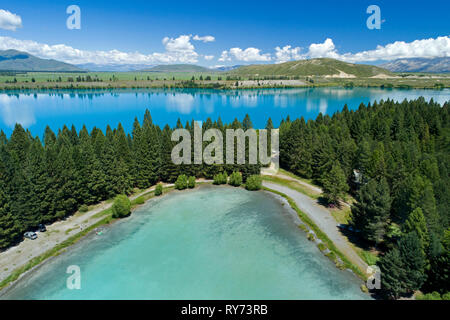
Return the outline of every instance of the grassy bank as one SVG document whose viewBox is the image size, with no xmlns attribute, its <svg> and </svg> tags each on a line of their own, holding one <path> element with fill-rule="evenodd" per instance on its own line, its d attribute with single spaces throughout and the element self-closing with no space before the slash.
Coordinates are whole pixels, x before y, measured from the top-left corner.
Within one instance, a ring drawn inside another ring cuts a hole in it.
<svg viewBox="0 0 450 320">
<path fill-rule="evenodd" d="M 365 280 L 368 278 L 364 272 L 366 270 L 360 270 L 357 266 L 350 262 L 346 256 L 340 252 L 334 244 L 328 237 L 306 214 L 302 212 L 291 198 L 283 193 L 277 191 L 266 187 L 263 187 L 264 190 L 277 194 L 281 196 L 287 200 L 289 204 L 297 213 L 300 219 L 309 227 L 326 246 L 331 252 L 326 255 L 337 264 L 337 260 L 336 257 L 339 257 L 343 264 L 342 268 L 347 268 L 351 270 L 362 279 Z"/>
</svg>

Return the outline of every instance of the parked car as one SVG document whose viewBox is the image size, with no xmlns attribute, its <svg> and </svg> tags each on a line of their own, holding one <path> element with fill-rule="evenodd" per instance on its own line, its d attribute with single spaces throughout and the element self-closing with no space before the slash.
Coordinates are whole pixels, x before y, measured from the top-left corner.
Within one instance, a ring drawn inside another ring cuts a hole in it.
<svg viewBox="0 0 450 320">
<path fill-rule="evenodd" d="M 339 224 L 338 227 L 339 228 L 343 230 L 347 230 L 351 232 L 358 233 L 361 231 L 357 229 L 356 229 L 349 225 L 343 224 Z"/>
<path fill-rule="evenodd" d="M 46 232 L 46 228 L 44 224 L 39 224 L 38 227 L 39 232 Z"/>
<path fill-rule="evenodd" d="M 35 232 L 31 232 L 31 231 L 29 232 L 25 232 L 24 237 L 29 239 L 33 240 L 37 238 L 37 234 Z"/>
</svg>

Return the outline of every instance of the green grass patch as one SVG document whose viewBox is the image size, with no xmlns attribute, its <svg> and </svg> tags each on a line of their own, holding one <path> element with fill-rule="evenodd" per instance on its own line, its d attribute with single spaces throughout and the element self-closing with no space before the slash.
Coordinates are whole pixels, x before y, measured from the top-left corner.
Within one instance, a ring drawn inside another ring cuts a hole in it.
<svg viewBox="0 0 450 320">
<path fill-rule="evenodd" d="M 343 205 L 341 209 L 336 208 L 329 210 L 337 222 L 341 224 L 348 224 L 350 216 L 351 210 L 351 208 Z"/>
<path fill-rule="evenodd" d="M 372 253 L 361 249 L 362 250 L 357 250 L 358 255 L 370 266 L 371 265 L 375 265 L 379 259 L 379 257 Z"/>
<path fill-rule="evenodd" d="M 308 196 L 309 197 L 317 200 L 320 196 L 320 193 L 315 192 L 306 186 L 300 184 L 294 181 L 288 180 L 275 176 L 270 176 L 264 175 L 262 180 L 266 181 L 276 183 L 290 188 Z"/>
</svg>

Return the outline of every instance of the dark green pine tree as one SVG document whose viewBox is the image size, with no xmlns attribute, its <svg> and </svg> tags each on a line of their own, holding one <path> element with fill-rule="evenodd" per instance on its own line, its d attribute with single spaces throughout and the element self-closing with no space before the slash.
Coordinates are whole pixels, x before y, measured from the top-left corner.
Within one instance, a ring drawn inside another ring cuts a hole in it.
<svg viewBox="0 0 450 320">
<path fill-rule="evenodd" d="M 427 282 L 425 286 L 426 291 L 429 292 L 437 291 L 442 294 L 448 293 L 450 290 L 450 229 L 447 229 L 444 234 L 440 243 L 439 239 L 433 234 L 431 234 L 429 252 L 430 266 L 427 270 Z"/>
<path fill-rule="evenodd" d="M 243 120 L 242 125 L 242 129 L 245 131 L 249 129 L 253 128 L 253 125 L 250 118 L 248 114 L 246 114 Z"/>
<path fill-rule="evenodd" d="M 119 157 L 114 148 L 113 136 L 105 138 L 105 143 L 103 147 L 103 153 L 101 158 L 101 162 L 104 169 L 103 173 L 105 178 L 105 190 L 107 198 L 111 198 L 118 194 L 130 194 L 132 187 L 132 178 L 127 171 L 127 167 L 123 160 L 119 158 Z"/>
<path fill-rule="evenodd" d="M 41 223 L 45 222 L 45 215 L 50 208 L 50 203 L 42 196 L 46 191 L 49 185 L 49 180 L 45 165 L 45 152 L 42 143 L 37 137 L 31 144 L 27 157 L 24 171 L 29 190 L 28 201 L 25 205 L 29 208 L 25 209 L 32 218 L 34 227 Z"/>
<path fill-rule="evenodd" d="M 400 297 L 406 290 L 404 282 L 405 277 L 405 273 L 403 261 L 400 252 L 397 248 L 394 248 L 389 251 L 379 260 L 378 265 L 380 269 L 381 277 L 381 288 L 387 295 L 396 299 Z"/>
<path fill-rule="evenodd" d="M 312 140 L 313 153 L 312 154 L 313 161 L 312 165 L 313 173 L 313 178 L 317 181 L 323 184 L 327 174 L 329 173 L 332 168 L 335 161 L 335 154 L 333 146 L 332 141 L 329 135 L 325 133 L 317 133 Z"/>
<path fill-rule="evenodd" d="M 0 146 L 0 250 L 8 247 L 12 244 L 18 241 L 22 238 L 21 229 L 18 223 L 12 214 L 10 210 L 11 203 L 8 191 L 7 183 L 8 179 L 5 164 L 6 151 L 3 142 Z"/>
<path fill-rule="evenodd" d="M 83 199 L 83 203 L 88 204 L 93 204 L 106 198 L 105 182 L 105 178 L 101 163 L 94 151 L 93 142 L 87 130 L 84 126 L 79 136 L 80 144 L 80 159 L 78 175 L 80 183 L 79 188 Z"/>
<path fill-rule="evenodd" d="M 425 270 L 426 262 L 425 258 L 419 238 L 414 231 L 404 235 L 399 241 L 398 246 L 402 259 L 404 266 L 405 273 L 405 277 L 403 280 L 407 293 L 420 289 L 426 279 Z"/>
<path fill-rule="evenodd" d="M 339 205 L 339 201 L 345 199 L 346 193 L 349 189 L 348 185 L 346 181 L 346 177 L 338 162 L 335 162 L 332 167 L 331 171 L 325 174 L 323 180 L 323 191 L 324 197 L 328 203 L 333 204 Z"/>
<path fill-rule="evenodd" d="M 388 185 L 386 179 L 383 178 L 379 181 L 372 179 L 359 190 L 356 196 L 357 202 L 351 207 L 351 217 L 352 225 L 357 229 L 362 230 L 361 234 L 366 240 L 377 243 L 383 241 L 387 226 L 390 213 L 391 202 L 389 186 Z"/>
<path fill-rule="evenodd" d="M 64 144 L 61 149 L 58 155 L 55 168 L 56 172 L 56 191 L 55 198 L 56 218 L 61 219 L 77 211 L 78 205 L 76 198 L 77 191 L 76 188 L 76 174 L 75 165 L 73 157 L 73 151 L 70 145 Z"/>
<path fill-rule="evenodd" d="M 420 241 L 423 252 L 426 253 L 428 249 L 430 243 L 430 239 L 428 231 L 425 217 L 424 217 L 422 209 L 418 207 L 411 213 L 403 226 L 403 233 L 416 232 Z"/>
<path fill-rule="evenodd" d="M 172 160 L 171 155 L 172 150 L 176 143 L 171 141 L 171 137 L 172 131 L 167 124 L 162 131 L 162 140 L 161 155 L 162 159 L 161 170 L 161 180 L 165 182 L 175 182 L 177 178 L 181 173 L 179 169 L 179 166 L 174 164 Z"/>
</svg>

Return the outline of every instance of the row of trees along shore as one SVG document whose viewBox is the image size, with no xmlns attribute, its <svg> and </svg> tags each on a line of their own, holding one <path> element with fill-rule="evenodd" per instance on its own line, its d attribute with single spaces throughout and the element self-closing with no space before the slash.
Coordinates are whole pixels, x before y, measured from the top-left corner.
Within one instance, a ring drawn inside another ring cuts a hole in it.
<svg viewBox="0 0 450 320">
<path fill-rule="evenodd" d="M 280 125 L 280 166 L 302 177 L 312 179 L 323 187 L 325 200 L 338 205 L 346 193 L 351 193 L 356 200 L 351 211 L 350 224 L 355 228 L 362 243 L 379 251 L 383 290 L 389 296 L 397 298 L 418 289 L 428 292 L 437 291 L 442 294 L 449 291 L 449 270 L 450 240 L 449 220 L 450 192 L 449 166 L 450 146 L 449 103 L 442 105 L 420 99 L 398 103 L 388 100 L 360 106 L 358 110 L 349 111 L 347 107 L 331 116 L 321 114 L 314 120 L 285 118 Z M 219 173 L 241 171 L 244 183 L 249 176 L 259 173 L 260 165 L 173 165 L 170 152 L 176 143 L 171 141 L 172 130 L 184 127 L 179 119 L 174 129 L 167 125 L 162 128 L 154 124 L 148 109 L 141 124 L 136 118 L 131 134 L 126 134 L 120 123 L 114 131 L 108 126 L 105 132 L 95 127 L 90 133 L 84 126 L 79 133 L 73 128 L 64 127 L 56 134 L 47 126 L 42 141 L 17 124 L 9 139 L 0 131 L 0 248 L 6 248 L 22 240 L 22 232 L 36 227 L 40 223 L 50 223 L 73 214 L 82 205 L 91 205 L 119 194 L 130 194 L 135 188 L 142 189 L 152 186 L 159 181 L 174 182 L 180 174 L 198 177 L 212 178 Z M 202 129 L 217 128 L 224 132 L 228 128 L 246 130 L 253 127 L 248 114 L 242 122 L 236 119 L 230 124 L 223 124 L 220 118 L 214 122 L 210 119 L 203 123 Z M 193 134 L 193 121 L 184 125 Z M 273 129 L 272 122 L 269 118 L 266 129 Z"/>
<path fill-rule="evenodd" d="M 323 187 L 325 201 L 338 205 L 345 194 L 349 191 L 357 201 L 351 207 L 350 224 L 358 233 L 359 240 L 368 248 L 375 248 L 380 252 L 378 264 L 381 270 L 381 283 L 386 295 L 396 298 L 420 289 L 426 292 L 436 291 L 443 295 L 449 291 L 450 245 L 449 215 L 450 211 L 450 132 L 449 101 L 442 105 L 420 98 L 413 101 L 397 103 L 391 100 L 383 101 L 366 106 L 361 104 L 357 111 L 349 111 L 347 106 L 331 117 L 320 114 L 315 121 L 310 120 L 306 122 L 303 118 L 292 121 L 288 118 L 282 121 L 280 128 L 280 166 L 300 176 L 312 179 Z"/>
<path fill-rule="evenodd" d="M 42 140 L 32 135 L 18 123 L 8 139 L 2 130 L 0 134 L 0 250 L 22 241 L 24 231 L 35 229 L 41 223 L 47 224 L 71 215 L 79 209 L 122 194 L 130 195 L 135 189 L 146 189 L 161 181 L 172 183 L 181 175 L 212 179 L 217 173 L 224 172 L 230 174 L 235 171 L 241 171 L 244 183 L 249 176 L 260 173 L 260 165 L 175 165 L 171 159 L 172 148 L 179 142 L 170 141 L 173 129 L 183 128 L 189 130 L 194 138 L 194 122 L 188 122 L 183 126 L 179 119 L 175 128 L 171 128 L 167 125 L 162 128 L 152 122 L 150 112 L 146 110 L 142 124 L 136 118 L 131 135 L 126 133 L 120 123 L 115 130 L 108 126 L 105 132 L 95 127 L 89 133 L 85 126 L 78 132 L 75 127 L 69 128 L 65 126 L 56 134 L 47 126 Z M 223 124 L 220 118 L 213 123 L 210 118 L 202 124 L 202 131 L 212 128 L 220 129 L 225 137 L 225 129 L 249 129 L 253 127 L 248 114 L 242 122 L 236 119 L 230 124 Z M 194 150 L 192 146 L 192 160 Z M 224 151 L 226 142 L 224 138 Z"/>
</svg>

